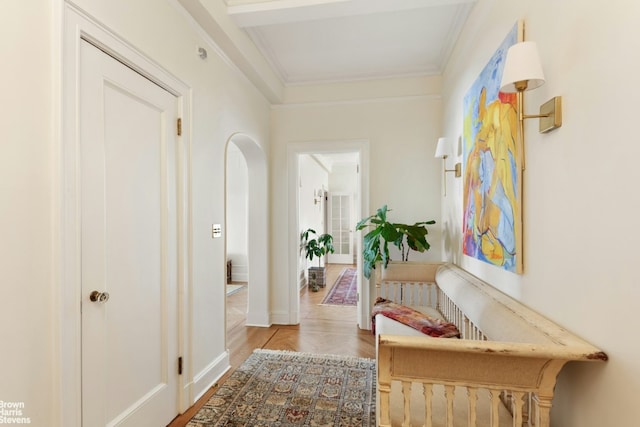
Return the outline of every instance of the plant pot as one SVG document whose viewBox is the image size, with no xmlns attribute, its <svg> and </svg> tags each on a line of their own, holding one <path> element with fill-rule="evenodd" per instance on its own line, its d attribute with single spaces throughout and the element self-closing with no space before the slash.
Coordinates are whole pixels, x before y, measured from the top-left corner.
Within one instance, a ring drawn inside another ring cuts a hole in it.
<svg viewBox="0 0 640 427">
<path fill-rule="evenodd" d="M 325 287 L 325 267 L 308 267 L 308 284 L 312 291 L 314 290 L 314 287 Z"/>
</svg>

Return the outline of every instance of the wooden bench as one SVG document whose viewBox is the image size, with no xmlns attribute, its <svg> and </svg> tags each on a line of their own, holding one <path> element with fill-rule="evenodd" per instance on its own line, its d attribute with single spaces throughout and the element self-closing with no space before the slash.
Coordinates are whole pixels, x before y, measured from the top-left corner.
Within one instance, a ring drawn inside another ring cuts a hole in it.
<svg viewBox="0 0 640 427">
<path fill-rule="evenodd" d="M 378 386 L 378 426 L 400 425 L 405 426 L 423 425 L 428 427 L 481 426 L 499 427 L 503 425 L 549 427 L 552 402 L 557 375 L 566 363 L 572 361 L 606 361 L 605 353 L 505 294 L 454 265 L 430 263 L 391 263 L 377 278 L 377 296 L 405 305 L 426 307 L 457 326 L 461 333 L 461 339 L 431 338 L 382 315 L 376 315 Z"/>
</svg>

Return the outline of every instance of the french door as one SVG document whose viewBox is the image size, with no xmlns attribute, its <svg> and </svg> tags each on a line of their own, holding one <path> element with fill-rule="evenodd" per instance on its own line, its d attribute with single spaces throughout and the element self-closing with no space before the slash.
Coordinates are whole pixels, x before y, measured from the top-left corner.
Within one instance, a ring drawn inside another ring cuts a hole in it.
<svg viewBox="0 0 640 427">
<path fill-rule="evenodd" d="M 351 194 L 339 193 L 329 193 L 328 202 L 328 216 L 329 232 L 333 237 L 333 241 L 335 253 L 328 255 L 328 263 L 350 264 L 354 264 L 353 235 L 354 226 L 353 219 L 353 197 Z"/>
</svg>

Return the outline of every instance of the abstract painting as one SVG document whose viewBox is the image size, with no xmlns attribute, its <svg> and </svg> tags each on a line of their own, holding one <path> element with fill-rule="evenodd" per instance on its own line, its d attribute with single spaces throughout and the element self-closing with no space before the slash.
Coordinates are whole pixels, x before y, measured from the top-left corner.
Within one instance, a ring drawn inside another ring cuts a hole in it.
<svg viewBox="0 0 640 427">
<path fill-rule="evenodd" d="M 522 185 L 522 174 L 517 132 L 518 127 L 516 94 L 507 94 L 499 92 L 503 68 L 508 48 L 523 38 L 523 23 L 518 21 L 498 48 L 464 97 L 463 159 L 464 163 L 463 218 L 463 253 L 511 272 L 522 273 Z"/>
</svg>

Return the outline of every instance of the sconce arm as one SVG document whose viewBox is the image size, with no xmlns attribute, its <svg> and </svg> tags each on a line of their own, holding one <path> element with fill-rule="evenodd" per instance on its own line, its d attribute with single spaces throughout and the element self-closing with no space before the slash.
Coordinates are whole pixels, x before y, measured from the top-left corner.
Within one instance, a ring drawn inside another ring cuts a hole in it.
<svg viewBox="0 0 640 427">
<path fill-rule="evenodd" d="M 541 118 L 546 118 L 551 117 L 551 114 L 543 114 L 531 115 L 523 114 L 522 117 L 522 119 Z"/>
</svg>

